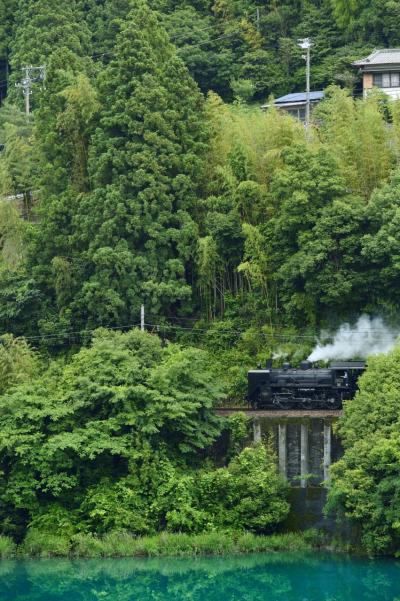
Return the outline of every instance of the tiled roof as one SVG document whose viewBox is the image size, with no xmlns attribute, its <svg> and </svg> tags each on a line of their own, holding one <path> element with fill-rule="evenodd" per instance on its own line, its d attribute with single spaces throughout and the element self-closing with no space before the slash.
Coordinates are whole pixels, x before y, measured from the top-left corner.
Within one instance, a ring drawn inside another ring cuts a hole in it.
<svg viewBox="0 0 400 601">
<path fill-rule="evenodd" d="M 275 104 L 281 104 L 297 102 L 306 102 L 307 98 L 307 94 L 303 92 L 297 93 L 288 94 L 279 98 L 275 99 Z M 322 100 L 324 97 L 324 91 L 314 91 L 310 93 L 310 101 Z"/>
<path fill-rule="evenodd" d="M 381 65 L 390 64 L 400 64 L 400 48 L 396 49 L 382 49 L 373 51 L 369 56 L 363 59 L 351 63 L 355 66 Z"/>
</svg>

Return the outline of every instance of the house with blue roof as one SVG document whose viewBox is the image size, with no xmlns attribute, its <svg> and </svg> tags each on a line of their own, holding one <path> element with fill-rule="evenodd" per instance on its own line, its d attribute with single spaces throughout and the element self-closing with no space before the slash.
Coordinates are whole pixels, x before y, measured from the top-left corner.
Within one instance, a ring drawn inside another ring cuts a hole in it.
<svg viewBox="0 0 400 601">
<path fill-rule="evenodd" d="M 274 107 L 284 110 L 301 121 L 305 121 L 306 111 L 307 95 L 304 91 L 299 93 L 291 93 L 276 99 L 274 102 Z M 310 93 L 310 97 L 311 111 L 325 96 L 323 91 L 314 91 Z M 269 108 L 270 104 L 261 105 L 262 110 Z"/>
</svg>

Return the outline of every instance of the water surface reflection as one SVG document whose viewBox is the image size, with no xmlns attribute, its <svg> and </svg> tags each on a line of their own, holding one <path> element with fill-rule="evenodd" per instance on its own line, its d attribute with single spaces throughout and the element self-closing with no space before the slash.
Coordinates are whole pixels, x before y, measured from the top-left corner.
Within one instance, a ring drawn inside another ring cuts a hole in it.
<svg viewBox="0 0 400 601">
<path fill-rule="evenodd" d="M 96 600 L 115 601 L 341 601 L 400 601 L 400 563 L 393 560 L 370 561 L 339 556 L 300 556 L 292 554 L 255 555 L 220 558 L 185 559 L 135 559 L 103 560 L 49 560 L 12 562 L 6 561 L 0 562 L 0 599 L 6 601 L 92 601 Z"/>
</svg>

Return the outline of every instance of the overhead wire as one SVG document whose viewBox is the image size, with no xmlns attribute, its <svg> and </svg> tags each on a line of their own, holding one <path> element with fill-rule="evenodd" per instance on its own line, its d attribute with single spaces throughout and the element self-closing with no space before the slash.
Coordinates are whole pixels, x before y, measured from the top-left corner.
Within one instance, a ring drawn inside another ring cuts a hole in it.
<svg viewBox="0 0 400 601">
<path fill-rule="evenodd" d="M 242 25 L 238 23 L 235 27 L 235 31 L 232 31 L 229 33 L 194 44 L 187 44 L 192 48 L 224 39 L 232 36 L 242 29 Z M 81 58 L 91 58 L 95 59 L 100 58 L 106 56 L 115 56 L 115 51 L 109 51 L 101 53 L 97 53 L 83 57 Z M 186 39 L 188 34 L 182 32 L 181 34 L 176 37 L 170 36 L 170 41 L 174 44 L 178 43 Z M 214 29 L 217 25 L 217 23 L 212 25 L 196 30 L 196 33 Z M 254 13 L 248 20 L 253 20 L 257 18 L 257 13 Z"/>
<path fill-rule="evenodd" d="M 190 333 L 197 337 L 209 337 L 210 335 L 229 334 L 240 336 L 248 332 L 250 328 L 244 329 L 221 328 L 213 331 L 211 323 L 209 328 L 201 327 L 189 327 L 182 325 L 176 325 L 163 321 L 157 323 L 149 322 L 144 323 L 144 327 L 165 335 L 171 331 L 178 333 Z M 131 329 L 140 326 L 140 322 L 135 322 L 128 324 L 121 324 L 113 326 L 101 325 L 94 328 L 70 331 L 60 330 L 51 334 L 40 334 L 33 336 L 23 336 L 27 341 L 40 341 L 64 339 L 76 336 L 87 336 L 92 334 L 99 329 L 103 328 L 110 331 L 122 331 Z M 289 333 L 282 332 L 282 326 L 274 325 L 271 332 L 260 331 L 259 335 L 272 341 L 282 342 L 299 341 L 317 341 L 320 337 L 319 333 L 311 334 Z M 196 321 L 196 318 L 190 318 L 168 317 L 169 320 L 173 319 L 178 320 Z M 380 330 L 368 330 L 370 331 L 357 332 L 367 334 L 377 332 Z M 386 337 L 381 337 L 381 340 L 392 340 L 392 338 Z"/>
<path fill-rule="evenodd" d="M 238 27 L 234 30 L 227 34 L 222 35 L 216 38 L 212 38 L 208 40 L 204 40 L 203 42 L 199 42 L 195 44 L 187 44 L 188 47 L 193 48 L 199 47 L 204 45 L 211 44 L 220 40 L 229 38 L 240 33 L 241 27 Z M 115 56 L 115 51 L 102 53 L 86 58 L 92 58 L 95 60 L 102 57 L 107 56 Z M 175 44 L 176 40 L 170 40 Z"/>
<path fill-rule="evenodd" d="M 46 340 L 72 337 L 73 336 L 85 335 L 92 334 L 102 328 L 111 331 L 117 331 L 127 329 L 131 329 L 140 325 L 141 324 L 137 322 L 132 324 L 113 326 L 104 326 L 100 325 L 94 328 L 71 331 L 64 331 L 60 330 L 52 334 L 40 334 L 33 336 L 21 336 L 26 340 Z"/>
</svg>

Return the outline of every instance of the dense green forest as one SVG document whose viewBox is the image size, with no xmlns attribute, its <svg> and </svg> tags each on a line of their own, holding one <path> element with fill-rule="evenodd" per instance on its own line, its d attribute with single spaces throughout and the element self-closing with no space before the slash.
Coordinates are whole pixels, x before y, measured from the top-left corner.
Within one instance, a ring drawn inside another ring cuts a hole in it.
<svg viewBox="0 0 400 601">
<path fill-rule="evenodd" d="M 298 361 L 310 354 L 318 331 L 368 313 L 395 320 L 399 310 L 400 105 L 376 91 L 362 100 L 359 74 L 350 64 L 377 47 L 400 46 L 400 7 L 393 0 L 158 0 L 71 0 L 60 5 L 56 0 L 0 0 L 0 334 L 0 530 L 18 540 L 37 541 L 63 533 L 70 538 L 80 533 L 122 531 L 148 535 L 161 530 L 192 532 L 223 529 L 269 532 L 288 515 L 287 487 L 277 474 L 270 445 L 246 448 L 247 420 L 219 421 L 211 409 L 217 402 L 243 402 L 246 370 L 272 354 Z M 397 513 L 383 510 L 386 496 L 396 489 L 399 469 L 395 423 L 400 414 L 394 402 L 388 428 L 368 422 L 361 431 L 354 422 L 366 396 L 376 403 L 367 375 L 357 402 L 349 410 L 340 429 L 346 448 L 345 458 L 333 469 L 332 509 L 362 522 L 362 543 L 371 551 L 392 551 L 399 539 Z M 312 89 L 326 89 L 326 99 L 315 109 L 310 130 L 286 113 L 259 107 L 267 98 L 304 89 L 305 67 L 297 39 L 312 37 Z M 367 470 L 386 452 L 393 453 L 393 474 L 383 479 L 373 501 L 368 496 Z M 31 70 L 30 116 L 26 116 L 22 84 L 26 67 L 45 67 L 45 80 Z M 357 471 L 359 498 L 351 499 L 352 469 Z M 148 334 L 136 330 L 144 304 Z M 231 442 L 217 453 L 217 441 L 229 432 Z M 359 454 L 352 436 L 356 430 L 364 446 Z M 389 431 L 394 443 L 386 449 L 381 438 Z M 378 440 L 373 450 L 368 444 L 371 427 Z M 394 373 L 400 360 L 394 353 Z"/>
<path fill-rule="evenodd" d="M 359 76 L 350 63 L 378 45 L 397 45 L 394 3 L 352 3 L 353 11 L 338 1 L 261 3 L 235 0 L 157 3 L 158 14 L 148 5 L 127 1 L 75 1 L 62 8 L 51 1 L 2 2 L 4 91 L 7 95 L 0 112 L 0 190 L 4 197 L 20 196 L 24 220 L 19 219 L 17 202 L 1 205 L 0 328 L 4 332 L 25 336 L 56 352 L 88 340 L 85 334 L 99 327 L 125 328 L 138 323 L 141 303 L 145 305 L 147 322 L 168 338 L 185 339 L 217 351 L 237 347 L 241 357 L 284 345 L 289 355 L 299 343 L 296 332 L 306 329 L 313 335 L 320 326 L 335 325 L 364 311 L 394 316 L 398 311 L 396 241 L 393 236 L 398 181 L 396 177 L 400 139 L 400 108 L 376 94 L 365 101 L 358 100 Z M 307 139 L 302 125 L 280 112 L 259 110 L 260 100 L 304 88 L 304 62 L 296 39 L 304 34 L 312 37 L 312 87 L 327 88 L 327 99 L 315 114 L 315 125 Z M 45 83 L 33 75 L 30 118 L 26 120 L 21 83 L 25 66 L 46 66 Z"/>
</svg>

